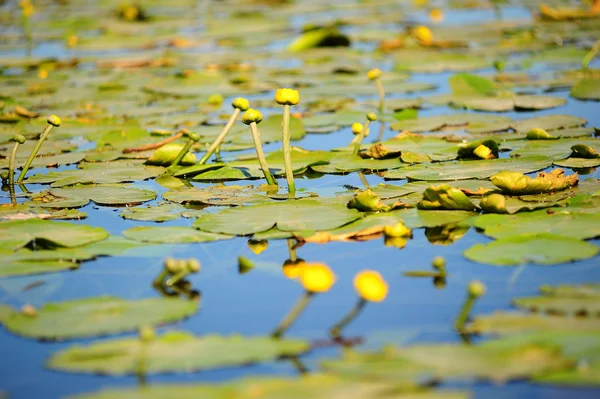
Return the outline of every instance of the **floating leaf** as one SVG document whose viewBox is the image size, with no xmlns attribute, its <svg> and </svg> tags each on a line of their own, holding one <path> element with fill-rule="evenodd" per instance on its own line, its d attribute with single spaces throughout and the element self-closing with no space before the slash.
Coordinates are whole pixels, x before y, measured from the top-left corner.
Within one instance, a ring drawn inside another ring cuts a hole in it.
<svg viewBox="0 0 600 399">
<path fill-rule="evenodd" d="M 503 170 L 509 169 L 524 173 L 529 173 L 543 169 L 551 165 L 552 160 L 543 156 L 529 156 L 516 159 L 508 159 L 482 160 L 456 162 L 425 164 L 416 165 L 383 173 L 383 177 L 387 179 L 401 179 L 408 178 L 412 180 L 442 181 L 451 180 L 474 179 L 485 179 Z"/>
<path fill-rule="evenodd" d="M 168 191 L 163 194 L 163 198 L 169 201 L 180 203 L 189 204 L 223 205 L 221 206 L 236 205 L 265 202 L 269 202 L 272 200 L 265 195 L 271 191 L 277 192 L 277 187 L 266 185 L 261 185 L 257 187 L 251 185 L 247 186 L 233 186 L 217 185 L 204 188 L 189 188 L 187 187 L 172 191 Z"/>
<path fill-rule="evenodd" d="M 109 236 L 108 232 L 102 228 L 89 226 L 88 225 L 35 219 L 28 220 L 8 221 L 0 222 L 0 249 L 15 250 L 28 245 L 33 245 L 37 248 L 70 247 L 76 247 L 103 240 Z"/>
<path fill-rule="evenodd" d="M 559 287 L 556 289 L 545 285 L 541 292 L 541 296 L 517 298 L 513 300 L 513 304 L 518 307 L 534 311 L 555 314 L 567 314 L 582 317 L 600 317 L 600 304 L 598 301 L 598 287 L 590 286 L 577 289 L 574 287 Z M 589 293 L 583 295 L 581 293 Z"/>
<path fill-rule="evenodd" d="M 50 208 L 69 208 L 80 207 L 86 205 L 91 201 L 99 205 L 127 205 L 140 204 L 147 201 L 153 200 L 156 196 L 154 192 L 143 189 L 139 189 L 124 185 L 78 185 L 70 187 L 52 189 L 39 193 L 32 197 L 31 204 L 41 207 Z"/>
<path fill-rule="evenodd" d="M 466 332 L 482 334 L 503 334 L 501 335 L 539 331 L 542 332 L 553 332 L 557 331 L 570 332 L 593 332 L 600 333 L 600 321 L 596 319 L 578 318 L 569 318 L 553 315 L 530 314 L 515 312 L 496 312 L 490 315 L 477 316 L 466 328 Z"/>
<path fill-rule="evenodd" d="M 119 215 L 125 219 L 145 221 L 163 222 L 178 219 L 181 213 L 186 208 L 173 204 L 164 203 L 157 206 L 145 207 L 135 207 L 124 209 Z"/>
<path fill-rule="evenodd" d="M 281 231 L 330 230 L 358 219 L 363 216 L 359 211 L 348 209 L 345 205 L 325 204 L 312 200 L 298 200 L 279 203 L 254 205 L 238 208 L 226 209 L 218 213 L 201 216 L 194 224 L 195 228 L 208 232 L 238 235 L 246 235 L 266 231 L 275 226 Z"/>
<path fill-rule="evenodd" d="M 143 326 L 168 323 L 176 321 L 192 315 L 198 310 L 197 302 L 175 298 L 152 298 L 132 301 L 106 296 L 46 304 L 37 311 L 37 316 L 31 317 L 14 310 L 4 321 L 5 328 L 15 334 L 25 337 L 48 340 L 59 340 L 98 336 L 136 330 Z"/>
<path fill-rule="evenodd" d="M 85 347 L 75 346 L 54 354 L 49 360 L 48 365 L 51 369 L 63 371 L 94 373 L 106 375 L 123 375 L 136 373 L 140 361 L 144 362 L 145 369 L 148 373 L 187 372 L 235 366 L 240 366 L 258 362 L 271 361 L 281 356 L 297 355 L 309 350 L 310 346 L 307 341 L 287 339 L 279 340 L 268 337 L 251 337 L 233 336 L 225 337 L 213 335 L 198 337 L 186 332 L 170 331 L 145 344 L 138 338 L 118 339 L 100 342 Z"/>
<path fill-rule="evenodd" d="M 594 245 L 575 238 L 544 233 L 539 234 L 524 234 L 512 235 L 492 242 L 488 244 L 476 244 L 464 252 L 464 256 L 468 259 L 478 263 L 489 264 L 499 266 L 512 266 L 526 264 L 552 265 L 590 258 L 598 254 L 598 247 Z"/>
<path fill-rule="evenodd" d="M 136 241 L 154 243 L 193 243 L 210 242 L 220 240 L 233 238 L 228 235 L 217 234 L 199 231 L 192 228 L 180 226 L 138 226 L 123 231 L 123 235 L 128 238 Z"/>
<path fill-rule="evenodd" d="M 600 100 L 600 79 L 582 79 L 575 84 L 571 89 L 570 95 L 575 98 L 583 100 Z"/>
<path fill-rule="evenodd" d="M 540 172 L 535 179 L 518 172 L 503 171 L 490 177 L 491 182 L 501 189 L 505 193 L 512 195 L 516 195 L 535 194 L 553 192 L 563 190 L 577 185 L 579 181 L 579 176 L 575 174 L 568 176 L 564 176 L 564 170 L 560 169 L 553 169 L 550 173 Z"/>
</svg>

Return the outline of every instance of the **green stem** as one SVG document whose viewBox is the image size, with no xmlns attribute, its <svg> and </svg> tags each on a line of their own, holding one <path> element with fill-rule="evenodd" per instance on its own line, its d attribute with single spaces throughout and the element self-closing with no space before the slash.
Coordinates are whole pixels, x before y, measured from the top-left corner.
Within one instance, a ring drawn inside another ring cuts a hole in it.
<svg viewBox="0 0 600 399">
<path fill-rule="evenodd" d="M 589 64 L 595 57 L 600 50 L 600 40 L 599 40 L 594 43 L 594 44 L 590 50 L 585 56 L 582 61 L 582 69 L 587 69 Z"/>
<path fill-rule="evenodd" d="M 17 184 L 18 183 L 22 182 L 26 175 L 33 161 L 40 149 L 43 143 L 49 134 L 53 127 L 53 125 L 48 124 L 42 133 L 39 139 L 24 165 L 22 170 L 17 180 Z"/>
<path fill-rule="evenodd" d="M 146 342 L 141 342 L 141 347 L 138 356 L 136 367 L 136 374 L 137 380 L 139 385 L 142 386 L 146 385 L 147 381 L 147 353 L 148 347 L 147 349 L 148 343 Z"/>
<path fill-rule="evenodd" d="M 385 92 L 382 84 L 380 80 L 376 78 L 375 82 L 379 98 L 379 112 L 382 116 L 384 112 L 385 102 Z"/>
<path fill-rule="evenodd" d="M 364 172 L 358 172 L 358 175 L 361 181 L 365 188 L 365 189 L 369 189 L 371 188 L 366 178 L 363 173 Z"/>
<path fill-rule="evenodd" d="M 292 165 L 291 154 L 291 135 L 289 130 L 290 116 L 290 105 L 284 105 L 282 131 L 283 129 L 283 149 L 284 163 L 286 178 L 288 186 L 288 191 L 290 195 L 294 195 L 296 190 L 295 185 Z"/>
<path fill-rule="evenodd" d="M 360 313 L 366 304 L 366 302 L 363 298 L 359 298 L 358 302 L 355 305 L 341 320 L 330 329 L 330 335 L 335 339 L 339 339 L 341 336 L 341 330 L 345 327 L 355 319 Z"/>
<path fill-rule="evenodd" d="M 182 149 L 177 155 L 174 159 L 171 164 L 167 169 L 167 173 L 172 173 L 185 156 L 188 153 L 195 141 L 191 139 L 189 139 L 189 140 Z"/>
<path fill-rule="evenodd" d="M 464 326 L 476 299 L 472 296 L 468 296 L 464 303 L 458 316 L 455 322 L 455 327 L 456 331 L 461 332 L 464 330 Z"/>
<path fill-rule="evenodd" d="M 31 29 L 31 25 L 29 16 L 23 16 L 23 22 L 24 34 L 26 42 L 26 53 L 27 57 L 31 56 L 33 44 Z"/>
<path fill-rule="evenodd" d="M 309 370 L 300 360 L 297 356 L 292 356 L 291 358 L 290 356 L 290 361 L 300 375 L 306 374 L 310 371 Z"/>
<path fill-rule="evenodd" d="M 355 145 L 353 151 L 353 155 L 358 155 L 363 140 L 369 128 L 370 122 L 370 120 L 367 120 L 365 124 L 363 125 L 363 129 L 359 135 L 358 139 L 355 143 Z"/>
<path fill-rule="evenodd" d="M 382 120 L 380 123 L 380 129 L 378 137 L 376 142 L 380 142 L 384 139 L 383 138 L 385 131 L 385 122 Z"/>
<path fill-rule="evenodd" d="M 153 285 L 156 286 L 162 286 L 164 279 L 168 276 L 169 272 L 165 269 L 163 268 L 159 274 L 153 281 Z"/>
<path fill-rule="evenodd" d="M 215 151 L 218 151 L 226 136 L 237 119 L 240 113 L 240 109 L 235 108 L 230 118 L 225 126 L 221 132 L 207 150 L 206 154 L 203 156 L 199 162 L 199 164 L 205 164 Z"/>
<path fill-rule="evenodd" d="M 272 338 L 280 338 L 290 327 L 300 315 L 306 307 L 312 298 L 314 293 L 307 291 L 306 290 L 302 296 L 286 316 L 280 323 L 276 330 L 272 334 Z"/>
<path fill-rule="evenodd" d="M 9 162 L 9 185 L 13 187 L 15 182 L 14 179 L 15 161 L 18 148 L 21 144 L 19 142 L 15 142 L 13 149 L 10 155 Z"/>
<path fill-rule="evenodd" d="M 277 185 L 277 183 L 271 174 L 263 151 L 260 137 L 260 133 L 256 123 L 252 122 L 250 126 L 251 131 L 255 147 L 258 160 L 261 168 L 269 185 Z"/>
</svg>

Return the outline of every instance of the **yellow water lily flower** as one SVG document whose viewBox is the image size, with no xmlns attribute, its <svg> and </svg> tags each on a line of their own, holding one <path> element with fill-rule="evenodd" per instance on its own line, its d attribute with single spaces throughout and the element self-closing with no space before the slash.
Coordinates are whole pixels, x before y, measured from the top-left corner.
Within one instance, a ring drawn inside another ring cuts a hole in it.
<svg viewBox="0 0 600 399">
<path fill-rule="evenodd" d="M 308 292 L 319 293 L 327 292 L 335 282 L 335 275 L 327 265 L 320 263 L 306 263 L 302 269 L 301 277 L 301 282 L 303 286 Z"/>
<path fill-rule="evenodd" d="M 274 98 L 277 103 L 281 105 L 294 105 L 298 104 L 300 99 L 298 91 L 290 88 L 281 88 L 276 90 L 275 96 Z"/>
<path fill-rule="evenodd" d="M 373 80 L 378 79 L 382 74 L 381 70 L 377 68 L 374 68 L 369 71 L 368 71 L 367 75 L 368 79 Z"/>
<path fill-rule="evenodd" d="M 352 133 L 356 135 L 361 133 L 363 129 L 363 124 L 362 124 L 358 122 L 356 122 L 351 125 Z"/>
<path fill-rule="evenodd" d="M 290 279 L 296 279 L 302 275 L 303 269 L 306 264 L 305 260 L 299 259 L 293 261 L 289 259 L 284 262 L 282 269 L 285 276 Z"/>
<path fill-rule="evenodd" d="M 355 276 L 354 281 L 354 286 L 359 296 L 367 301 L 376 302 L 380 302 L 384 300 L 388 293 L 388 286 L 386 282 L 378 272 L 371 270 L 364 270 Z"/>
</svg>

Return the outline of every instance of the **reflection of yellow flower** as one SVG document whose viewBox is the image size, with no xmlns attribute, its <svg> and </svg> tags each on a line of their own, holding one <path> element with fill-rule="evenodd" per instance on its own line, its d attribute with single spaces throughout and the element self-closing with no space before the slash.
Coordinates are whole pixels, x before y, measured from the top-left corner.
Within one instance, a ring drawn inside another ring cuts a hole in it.
<svg viewBox="0 0 600 399">
<path fill-rule="evenodd" d="M 335 275 L 327 265 L 320 263 L 306 263 L 302 269 L 301 282 L 304 288 L 309 292 L 320 293 L 328 291 L 335 282 Z"/>
<path fill-rule="evenodd" d="M 295 105 L 299 103 L 299 92 L 296 90 L 288 88 L 281 88 L 276 90 L 275 96 L 275 100 L 278 104 L 283 105 Z"/>
<path fill-rule="evenodd" d="M 378 79 L 381 75 L 382 73 L 380 69 L 376 68 L 369 70 L 367 74 L 368 79 L 373 80 Z"/>
<path fill-rule="evenodd" d="M 413 35 L 416 39 L 418 41 L 423 45 L 427 45 L 431 44 L 433 37 L 433 35 L 429 28 L 425 26 L 420 25 L 413 29 Z"/>
<path fill-rule="evenodd" d="M 248 246 L 251 251 L 258 255 L 262 253 L 263 251 L 267 249 L 268 245 L 268 240 L 257 240 L 249 239 L 247 243 Z"/>
<path fill-rule="evenodd" d="M 354 280 L 354 286 L 360 297 L 367 301 L 376 302 L 381 302 L 386 298 L 388 291 L 388 286 L 386 282 L 378 272 L 370 270 L 365 270 L 357 274 Z"/>
<path fill-rule="evenodd" d="M 289 259 L 284 262 L 282 269 L 285 276 L 290 279 L 294 279 L 299 278 L 301 274 L 306 263 L 303 259 L 297 259 L 295 262 Z"/>
</svg>

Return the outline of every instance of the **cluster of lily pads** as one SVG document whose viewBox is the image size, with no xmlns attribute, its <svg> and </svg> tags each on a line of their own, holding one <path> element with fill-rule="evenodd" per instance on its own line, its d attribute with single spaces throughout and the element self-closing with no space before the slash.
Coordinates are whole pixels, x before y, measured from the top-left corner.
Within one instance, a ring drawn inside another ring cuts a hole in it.
<svg viewBox="0 0 600 399">
<path fill-rule="evenodd" d="M 107 390 L 84 397 L 281 398 L 293 392 L 300 397 L 423 398 L 467 398 L 468 392 L 430 389 L 439 382 L 473 379 L 497 383 L 525 379 L 533 383 L 598 387 L 600 380 L 598 285 L 543 286 L 538 296 L 515 298 L 512 305 L 520 310 L 470 317 L 474 303 L 487 289 L 473 280 L 452 327 L 466 343 L 390 346 L 373 352 L 354 349 L 362 341 L 345 337 L 344 331 L 369 302 L 382 302 L 392 287 L 374 270 L 363 270 L 355 276 L 356 303 L 329 328 L 327 340 L 321 342 L 284 336 L 315 296 L 328 292 L 335 281 L 334 271 L 324 263 L 306 262 L 295 255 L 301 245 L 378 240 L 398 250 L 410 245 L 418 228 L 433 245 L 452 245 L 472 229 L 494 240 L 474 243 L 462 253 L 466 259 L 486 266 L 555 265 L 597 257 L 600 232 L 600 182 L 595 176 L 600 162 L 598 129 L 579 116 L 554 113 L 522 114 L 600 100 L 600 72 L 594 68 L 600 30 L 598 1 L 587 8 L 557 8 L 535 3 L 536 21 L 497 21 L 466 26 L 440 25 L 442 10 L 378 0 L 359 4 L 324 5 L 295 2 L 272 8 L 261 4 L 210 4 L 211 9 L 194 16 L 186 2 L 170 1 L 168 12 L 158 1 L 121 5 L 111 1 L 94 3 L 95 16 L 75 6 L 60 19 L 52 19 L 28 0 L 4 19 L 22 22 L 22 35 L 3 34 L 2 51 L 26 47 L 30 57 L 3 57 L 0 61 L 0 157 L 5 195 L 0 206 L 0 278 L 72 271 L 99 257 L 162 257 L 168 255 L 165 244 L 201 244 L 243 237 L 258 259 L 270 240 L 286 240 L 290 250 L 281 272 L 301 285 L 304 294 L 269 335 L 253 336 L 198 335 L 176 329 L 157 334 L 155 328 L 194 316 L 200 307 L 200 292 L 192 286 L 190 275 L 201 271 L 199 260 L 167 258 L 152 284 L 162 297 L 133 300 L 111 297 L 94 297 L 18 308 L 0 304 L 0 324 L 13 335 L 47 341 L 68 340 L 138 332 L 134 335 L 69 346 L 50 355 L 46 367 L 63 372 L 139 376 L 140 388 Z M 320 358 L 317 372 L 299 379 L 256 377 L 220 384 L 157 385 L 146 381 L 152 374 L 198 371 L 288 359 L 303 373 L 302 356 L 323 346 L 342 346 L 342 357 Z M 186 226 L 146 224 L 126 229 L 119 237 L 100 227 L 66 221 L 85 219 L 92 205 L 119 208 L 122 219 L 160 223 L 187 218 Z M 286 17 L 334 10 L 340 17 L 337 24 L 308 27 L 297 36 Z M 454 270 L 439 257 L 432 262 L 433 270 L 405 271 L 404 276 L 432 278 L 435 286 L 443 289 Z M 36 57 L 36 42 L 64 40 L 67 58 Z M 312 182 L 353 174 L 363 186 L 314 187 Z M 291 143 L 319 137 L 331 138 L 332 149 L 306 150 Z M 201 39 L 181 35 L 181 27 L 193 28 L 199 16 L 207 14 Z M 239 257 L 239 273 L 250 273 L 259 260 Z M 428 25 L 410 25 L 403 12 L 429 17 Z M 447 93 L 437 93 L 440 72 L 449 72 Z M 413 73 L 438 73 L 432 81 L 410 80 Z M 385 23 L 409 25 L 405 31 L 391 34 Z M 291 41 L 286 49 L 268 47 L 279 40 Z M 468 345 L 475 333 L 492 339 Z M 278 179 L 286 178 L 287 192 L 280 192 Z M 217 43 L 220 51 L 213 51 L 206 41 Z M 360 16 L 349 11 L 359 6 Z"/>
</svg>

